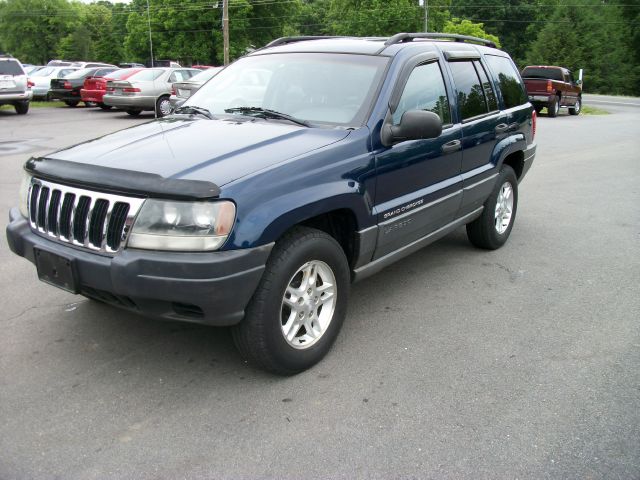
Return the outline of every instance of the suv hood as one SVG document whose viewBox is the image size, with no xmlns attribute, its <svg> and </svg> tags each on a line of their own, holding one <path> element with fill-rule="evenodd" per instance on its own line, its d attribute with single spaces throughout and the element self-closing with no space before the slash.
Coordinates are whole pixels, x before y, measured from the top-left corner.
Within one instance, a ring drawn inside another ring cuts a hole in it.
<svg viewBox="0 0 640 480">
<path fill-rule="evenodd" d="M 84 171 L 90 166 L 131 171 L 153 174 L 170 180 L 205 180 L 221 186 L 244 176 L 343 139 L 350 133 L 346 130 L 309 128 L 278 121 L 240 118 L 208 120 L 185 117 L 170 117 L 158 121 L 154 121 L 107 135 L 51 154 L 41 161 L 51 159 L 81 163 Z M 68 180 L 73 180 L 71 173 L 67 173 Z"/>
</svg>

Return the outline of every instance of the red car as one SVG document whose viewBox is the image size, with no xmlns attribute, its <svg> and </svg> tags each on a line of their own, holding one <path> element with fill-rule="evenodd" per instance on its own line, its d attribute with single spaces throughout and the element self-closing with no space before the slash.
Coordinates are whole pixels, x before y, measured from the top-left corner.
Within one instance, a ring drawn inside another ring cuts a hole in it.
<svg viewBox="0 0 640 480">
<path fill-rule="evenodd" d="M 126 69 L 116 70 L 103 77 L 89 77 L 85 79 L 81 93 L 81 98 L 84 103 L 91 102 L 96 103 L 99 107 L 105 110 L 109 110 L 113 106 L 107 105 L 103 102 L 103 95 L 106 93 L 107 81 L 112 80 L 124 80 L 143 69 L 141 68 L 128 68 Z"/>
</svg>

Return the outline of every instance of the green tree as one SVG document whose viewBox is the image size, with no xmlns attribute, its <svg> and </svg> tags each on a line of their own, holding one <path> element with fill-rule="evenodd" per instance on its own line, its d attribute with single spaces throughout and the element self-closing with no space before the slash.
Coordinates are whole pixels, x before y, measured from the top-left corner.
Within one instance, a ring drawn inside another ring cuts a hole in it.
<svg viewBox="0 0 640 480">
<path fill-rule="evenodd" d="M 489 40 L 495 43 L 500 48 L 500 42 L 497 36 L 486 33 L 484 29 L 484 25 L 481 23 L 474 23 L 468 20 L 462 20 L 458 18 L 454 18 L 445 23 L 443 30 L 446 33 L 451 33 L 472 36 Z"/>
<path fill-rule="evenodd" d="M 636 55 L 629 43 L 630 29 L 628 20 L 624 19 L 622 10 L 614 4 L 603 4 L 595 0 L 590 0 L 582 9 L 563 5 L 556 8 L 532 45 L 527 56 L 527 64 L 558 65 L 575 70 L 583 67 L 585 90 L 591 92 L 618 94 L 638 94 L 638 71 L 637 64 L 631 60 Z"/>
<path fill-rule="evenodd" d="M 57 55 L 59 42 L 73 31 L 78 23 L 78 9 L 66 0 L 6 0 L 0 10 L 0 42 L 5 50 L 11 53 L 25 63 L 31 63 L 44 64 Z"/>
<path fill-rule="evenodd" d="M 331 0 L 328 15 L 329 31 L 336 35 L 363 36 L 389 36 L 399 32 L 413 32 L 424 31 L 424 15 L 423 11 L 414 0 L 397 0 L 391 3 L 383 0 Z"/>
</svg>

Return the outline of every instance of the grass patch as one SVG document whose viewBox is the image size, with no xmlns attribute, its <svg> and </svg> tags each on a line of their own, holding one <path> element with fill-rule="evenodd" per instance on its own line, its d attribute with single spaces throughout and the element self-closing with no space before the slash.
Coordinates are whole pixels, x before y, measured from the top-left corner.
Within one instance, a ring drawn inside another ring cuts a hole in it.
<svg viewBox="0 0 640 480">
<path fill-rule="evenodd" d="M 57 107 L 66 107 L 67 105 L 62 102 L 50 101 L 31 101 L 30 103 L 30 107 L 34 108 Z"/>
<path fill-rule="evenodd" d="M 582 111 L 581 113 L 585 115 L 607 115 L 611 113 L 607 111 L 599 108 L 586 105 L 582 105 Z"/>
</svg>

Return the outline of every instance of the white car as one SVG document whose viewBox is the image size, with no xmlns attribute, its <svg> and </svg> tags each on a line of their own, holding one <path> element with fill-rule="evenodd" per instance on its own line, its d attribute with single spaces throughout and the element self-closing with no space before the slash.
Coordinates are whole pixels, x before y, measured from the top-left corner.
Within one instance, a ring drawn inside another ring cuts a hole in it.
<svg viewBox="0 0 640 480">
<path fill-rule="evenodd" d="M 33 98 L 44 99 L 49 99 L 50 84 L 52 78 L 63 78 L 68 74 L 79 69 L 75 67 L 55 67 L 48 66 L 40 68 L 30 75 L 29 79 L 32 85 L 31 89 L 33 93 Z"/>
</svg>

